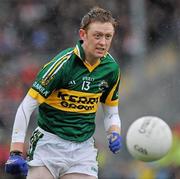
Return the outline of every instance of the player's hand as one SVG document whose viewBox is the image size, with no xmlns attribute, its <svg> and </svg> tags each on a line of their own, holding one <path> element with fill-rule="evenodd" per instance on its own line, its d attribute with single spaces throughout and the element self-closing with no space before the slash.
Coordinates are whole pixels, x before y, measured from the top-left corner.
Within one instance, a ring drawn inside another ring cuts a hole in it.
<svg viewBox="0 0 180 179">
<path fill-rule="evenodd" d="M 23 157 L 21 152 L 11 152 L 9 157 L 6 163 L 5 164 L 5 172 L 13 175 L 22 175 L 27 176 L 28 168 L 28 166 L 26 162 Z"/>
<path fill-rule="evenodd" d="M 108 134 L 109 145 L 109 149 L 115 154 L 119 152 L 122 146 L 122 139 L 119 133 L 115 132 L 112 132 L 109 136 Z"/>
</svg>

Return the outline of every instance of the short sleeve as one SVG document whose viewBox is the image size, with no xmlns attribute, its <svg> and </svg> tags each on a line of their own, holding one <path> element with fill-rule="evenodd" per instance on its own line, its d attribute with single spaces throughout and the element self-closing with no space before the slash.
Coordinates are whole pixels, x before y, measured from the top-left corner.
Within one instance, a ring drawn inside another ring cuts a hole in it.
<svg viewBox="0 0 180 179">
<path fill-rule="evenodd" d="M 63 75 L 63 68 L 61 68 L 63 63 L 62 61 L 56 61 L 52 60 L 43 67 L 37 75 L 37 76 L 32 86 L 28 92 L 29 95 L 34 98 L 38 100 L 39 103 L 45 102 L 43 101 L 47 98 L 48 98 L 51 93 L 58 88 L 60 83 L 61 84 L 62 83 Z"/>
</svg>

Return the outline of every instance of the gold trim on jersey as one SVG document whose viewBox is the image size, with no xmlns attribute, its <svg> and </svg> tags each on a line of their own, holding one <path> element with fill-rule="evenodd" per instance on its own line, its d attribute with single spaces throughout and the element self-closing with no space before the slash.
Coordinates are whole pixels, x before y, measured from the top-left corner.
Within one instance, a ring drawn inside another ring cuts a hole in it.
<svg viewBox="0 0 180 179">
<path fill-rule="evenodd" d="M 40 102 L 40 104 L 44 102 L 46 99 L 42 96 L 35 90 L 32 88 L 30 88 L 28 92 L 28 96 L 29 94 L 30 96 L 38 101 L 39 104 Z"/>
<path fill-rule="evenodd" d="M 94 113 L 97 111 L 100 99 L 100 95 L 101 97 L 102 93 L 89 93 L 76 91 L 65 89 L 60 89 L 60 90 L 53 92 L 45 101 L 45 103 L 57 109 L 64 111 L 70 112 L 87 113 Z"/>
<path fill-rule="evenodd" d="M 92 72 L 100 63 L 101 62 L 100 59 L 97 59 L 97 62 L 93 65 L 89 64 L 84 58 L 83 60 L 80 54 L 80 51 L 78 46 L 77 45 L 74 49 L 74 53 L 81 59 L 86 67 L 89 71 L 90 72 Z"/>
<path fill-rule="evenodd" d="M 82 56 L 81 58 L 80 53 L 78 46 L 76 44 L 76 47 L 74 48 L 74 52 L 82 61 Z"/>
<path fill-rule="evenodd" d="M 100 59 L 98 59 L 96 63 L 94 65 L 90 65 L 87 61 L 83 61 L 83 62 L 87 69 L 91 72 L 100 64 Z"/>
<path fill-rule="evenodd" d="M 117 106 L 118 104 L 118 99 L 114 100 L 112 100 L 113 95 L 115 90 L 116 89 L 120 79 L 120 76 L 119 76 L 117 81 L 113 88 L 111 90 L 109 94 L 106 99 L 105 104 L 112 106 Z"/>
</svg>

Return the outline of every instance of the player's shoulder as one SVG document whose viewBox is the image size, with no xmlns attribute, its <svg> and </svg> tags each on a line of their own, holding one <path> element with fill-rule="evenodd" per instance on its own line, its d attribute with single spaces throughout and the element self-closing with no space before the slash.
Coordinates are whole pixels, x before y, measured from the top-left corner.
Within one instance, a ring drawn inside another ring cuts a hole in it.
<svg viewBox="0 0 180 179">
<path fill-rule="evenodd" d="M 118 60 L 113 57 L 110 53 L 107 53 L 103 58 L 103 63 L 107 63 L 111 68 L 119 69 L 120 68 L 118 62 Z"/>
<path fill-rule="evenodd" d="M 54 69 L 60 67 L 67 62 L 67 61 L 71 55 L 73 51 L 73 48 L 68 48 L 66 49 L 61 51 L 57 53 L 58 54 L 54 56 L 50 61 L 45 64 L 42 68 L 43 71 L 49 70 L 50 67 L 50 69 L 52 68 Z"/>
<path fill-rule="evenodd" d="M 57 60 L 65 58 L 72 55 L 73 51 L 73 48 L 68 48 L 66 49 L 65 49 L 59 52 L 53 59 L 54 61 L 58 61 Z"/>
</svg>

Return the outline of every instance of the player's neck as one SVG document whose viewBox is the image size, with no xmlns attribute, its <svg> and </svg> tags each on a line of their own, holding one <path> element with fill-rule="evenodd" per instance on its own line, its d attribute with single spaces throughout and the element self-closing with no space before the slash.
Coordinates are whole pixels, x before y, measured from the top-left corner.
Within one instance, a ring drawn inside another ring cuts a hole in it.
<svg viewBox="0 0 180 179">
<path fill-rule="evenodd" d="M 92 66 L 96 64 L 99 60 L 100 59 L 95 59 L 87 57 L 86 56 L 85 61 L 86 63 Z"/>
<path fill-rule="evenodd" d="M 83 49 L 85 54 L 85 59 L 84 59 L 86 63 L 92 66 L 96 64 L 99 60 L 99 58 L 95 58 L 94 56 L 87 52 L 86 47 L 85 49 L 84 44 L 82 44 Z"/>
<path fill-rule="evenodd" d="M 90 54 L 88 54 L 85 50 L 85 62 L 92 66 L 96 64 L 99 60 L 99 58 L 96 58 Z"/>
</svg>

